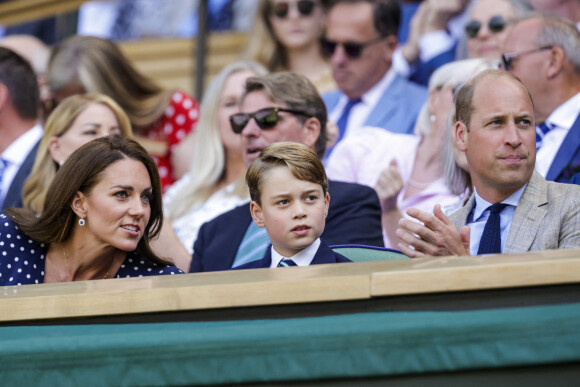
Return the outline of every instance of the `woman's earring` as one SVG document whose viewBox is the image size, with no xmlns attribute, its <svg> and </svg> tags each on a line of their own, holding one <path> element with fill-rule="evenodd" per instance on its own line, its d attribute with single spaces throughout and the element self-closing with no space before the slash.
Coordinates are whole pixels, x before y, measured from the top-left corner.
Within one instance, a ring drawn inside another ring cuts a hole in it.
<svg viewBox="0 0 580 387">
<path fill-rule="evenodd" d="M 84 227 L 86 223 L 84 218 L 80 218 L 78 221 L 79 226 L 83 227 L 83 225 Z"/>
</svg>

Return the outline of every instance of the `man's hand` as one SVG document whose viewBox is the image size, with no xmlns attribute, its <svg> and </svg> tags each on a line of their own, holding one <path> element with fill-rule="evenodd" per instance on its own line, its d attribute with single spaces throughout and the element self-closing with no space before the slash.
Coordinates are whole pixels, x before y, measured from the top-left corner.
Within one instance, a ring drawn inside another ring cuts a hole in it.
<svg viewBox="0 0 580 387">
<path fill-rule="evenodd" d="M 428 213 L 415 208 L 409 208 L 406 213 L 424 224 L 403 218 L 399 220 L 399 228 L 396 232 L 397 237 L 403 242 L 398 244 L 398 248 L 406 255 L 412 258 L 416 258 L 428 256 L 470 255 L 469 251 L 470 231 L 469 226 L 464 226 L 459 233 L 456 227 L 447 216 L 443 213 L 439 204 L 434 207 L 434 216 Z"/>
</svg>

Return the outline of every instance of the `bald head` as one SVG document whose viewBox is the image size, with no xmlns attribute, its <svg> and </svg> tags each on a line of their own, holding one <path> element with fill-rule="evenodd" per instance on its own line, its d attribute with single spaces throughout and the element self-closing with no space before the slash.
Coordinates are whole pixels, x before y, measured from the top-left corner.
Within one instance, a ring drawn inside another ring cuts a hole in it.
<svg viewBox="0 0 580 387">
<path fill-rule="evenodd" d="M 46 73 L 47 65 L 50 53 L 50 49 L 42 41 L 35 37 L 30 35 L 10 35 L 0 39 L 0 46 L 8 48 L 15 52 L 28 61 L 31 65 L 36 75 L 42 75 Z"/>
</svg>

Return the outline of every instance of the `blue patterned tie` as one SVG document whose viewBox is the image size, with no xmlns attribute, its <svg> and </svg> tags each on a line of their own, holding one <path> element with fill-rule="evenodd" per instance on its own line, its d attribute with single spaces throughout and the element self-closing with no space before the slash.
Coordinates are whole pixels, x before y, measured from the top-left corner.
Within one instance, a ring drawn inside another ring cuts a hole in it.
<svg viewBox="0 0 580 387">
<path fill-rule="evenodd" d="M 260 228 L 252 221 L 248 227 L 243 239 L 238 249 L 232 268 L 242 265 L 246 263 L 255 261 L 263 258 L 270 243 L 268 235 L 265 228 Z"/>
<path fill-rule="evenodd" d="M 488 207 L 489 215 L 482 234 L 477 255 L 488 254 L 496 254 L 501 253 L 501 243 L 500 220 L 500 212 L 508 205 L 504 203 L 497 203 Z"/>
<path fill-rule="evenodd" d="M 536 149 L 539 150 L 542 144 L 542 141 L 544 137 L 550 130 L 554 129 L 555 125 L 545 122 L 535 127 L 537 128 L 536 129 Z"/>
<path fill-rule="evenodd" d="M 297 266 L 297 264 L 291 259 L 282 259 L 277 266 L 278 267 L 286 267 Z"/>
</svg>

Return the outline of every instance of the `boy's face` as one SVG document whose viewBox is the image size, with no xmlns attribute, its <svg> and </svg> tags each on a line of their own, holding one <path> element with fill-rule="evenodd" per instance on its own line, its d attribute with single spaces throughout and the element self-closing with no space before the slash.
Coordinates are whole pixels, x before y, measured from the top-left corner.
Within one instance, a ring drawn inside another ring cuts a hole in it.
<svg viewBox="0 0 580 387">
<path fill-rule="evenodd" d="M 284 257 L 291 257 L 314 242 L 323 232 L 330 199 L 329 193 L 324 194 L 322 187 L 318 184 L 295 178 L 286 167 L 276 167 L 267 172 L 261 188 L 261 205 L 252 200 L 250 207 L 252 218 L 259 227 L 266 227 L 270 239 L 275 250 Z"/>
</svg>

